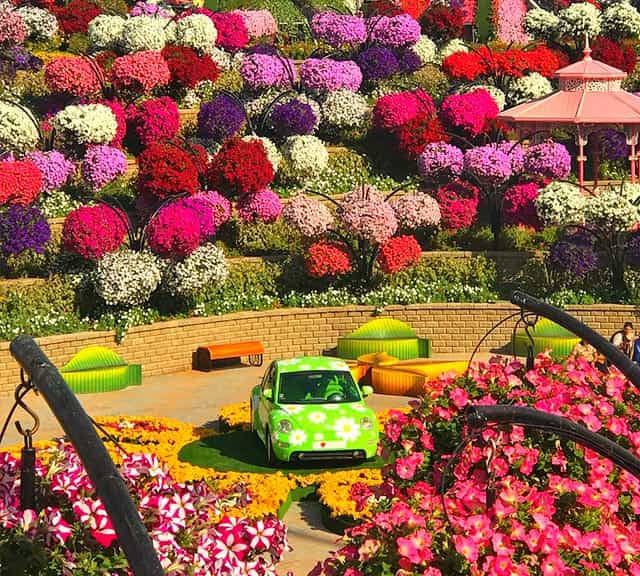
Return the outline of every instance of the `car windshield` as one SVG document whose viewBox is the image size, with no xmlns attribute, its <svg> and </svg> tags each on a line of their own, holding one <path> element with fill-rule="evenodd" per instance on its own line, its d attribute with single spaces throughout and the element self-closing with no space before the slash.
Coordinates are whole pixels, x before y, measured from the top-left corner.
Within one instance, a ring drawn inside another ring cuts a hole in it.
<svg viewBox="0 0 640 576">
<path fill-rule="evenodd" d="M 342 371 L 319 371 L 294 372 L 281 374 L 278 395 L 278 402 L 282 404 L 316 404 L 357 402 L 361 400 L 360 392 L 350 372 Z"/>
</svg>

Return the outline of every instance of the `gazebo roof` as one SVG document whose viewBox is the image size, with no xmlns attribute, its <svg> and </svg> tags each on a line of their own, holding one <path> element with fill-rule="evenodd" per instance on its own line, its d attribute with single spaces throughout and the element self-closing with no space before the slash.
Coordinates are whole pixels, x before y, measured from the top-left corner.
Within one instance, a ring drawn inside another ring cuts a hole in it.
<svg viewBox="0 0 640 576">
<path fill-rule="evenodd" d="M 555 75 L 559 80 L 560 86 L 559 90 L 545 97 L 518 105 L 500 113 L 498 119 L 513 126 L 526 125 L 536 125 L 541 126 L 556 125 L 602 124 L 611 125 L 640 125 L 640 98 L 621 89 L 621 81 L 628 75 L 623 71 L 591 58 L 591 51 L 587 42 L 582 60 L 557 71 Z"/>
</svg>

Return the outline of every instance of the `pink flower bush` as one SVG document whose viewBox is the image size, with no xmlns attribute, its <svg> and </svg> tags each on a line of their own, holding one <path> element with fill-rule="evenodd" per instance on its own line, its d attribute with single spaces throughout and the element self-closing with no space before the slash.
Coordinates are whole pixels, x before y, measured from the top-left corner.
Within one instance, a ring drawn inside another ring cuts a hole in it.
<svg viewBox="0 0 640 576">
<path fill-rule="evenodd" d="M 385 242 L 394 235 L 398 227 L 398 222 L 393 209 L 378 190 L 369 186 L 362 186 L 347 194 L 341 200 L 338 214 L 344 227 L 347 231 L 364 240 L 381 244 Z"/>
<path fill-rule="evenodd" d="M 200 239 L 201 243 L 213 237 L 219 227 L 217 213 L 216 215 L 214 204 L 201 194 L 189 197 L 176 199 L 174 205 L 186 208 L 192 211 L 198 221 L 200 233 Z"/>
<path fill-rule="evenodd" d="M 121 147 L 127 131 L 127 120 L 124 106 L 120 102 L 113 100 L 105 100 L 100 102 L 102 104 L 110 108 L 116 118 L 117 124 L 117 129 L 115 137 L 110 143 L 112 146 Z"/>
<path fill-rule="evenodd" d="M 223 224 L 230 220 L 232 208 L 231 203 L 226 197 L 215 191 L 205 191 L 194 194 L 193 198 L 204 201 L 212 209 L 214 225 L 216 230 Z"/>
<path fill-rule="evenodd" d="M 540 186 L 536 183 L 525 183 L 512 186 L 505 191 L 503 203 L 503 208 L 505 220 L 507 224 L 524 226 L 536 229 L 541 229 L 542 225 L 538 217 L 535 205 L 535 201 L 539 194 Z"/>
<path fill-rule="evenodd" d="M 116 251 L 123 244 L 127 231 L 127 222 L 126 215 L 112 207 L 102 204 L 92 206 L 82 206 L 71 212 L 66 218 L 63 226 L 62 239 L 63 247 L 70 252 L 78 255 L 87 260 L 97 260 L 105 254 Z"/>
<path fill-rule="evenodd" d="M 92 66 L 85 58 L 79 57 L 57 57 L 48 62 L 45 68 L 45 81 L 50 91 L 54 93 L 64 94 L 77 97 L 88 96 L 98 93 L 101 89 L 101 83 L 100 72 L 92 67 Z"/>
<path fill-rule="evenodd" d="M 5 8 L 0 9 L 0 44 L 7 43 L 22 44 L 30 33 L 24 20 L 15 10 L 4 7 Z"/>
<path fill-rule="evenodd" d="M 445 229 L 452 230 L 457 230 L 470 227 L 477 218 L 478 208 L 480 200 L 480 193 L 477 187 L 463 180 L 455 180 L 441 187 L 436 191 L 435 196 L 440 208 L 442 219 L 442 225 Z"/>
<path fill-rule="evenodd" d="M 373 122 L 376 127 L 389 130 L 403 125 L 421 115 L 432 116 L 435 112 L 435 106 L 432 98 L 425 92 L 421 90 L 417 90 L 412 92 L 397 92 L 380 97 L 375 103 L 373 111 Z"/>
<path fill-rule="evenodd" d="M 495 185 L 504 183 L 512 176 L 511 163 L 509 156 L 505 153 L 491 145 L 474 147 L 466 152 L 464 158 L 464 168 L 466 172 L 472 174 L 477 178 L 484 182 Z"/>
<path fill-rule="evenodd" d="M 180 118 L 178 108 L 174 100 L 166 95 L 159 98 L 146 100 L 136 106 L 130 106 L 127 110 L 130 140 L 135 144 L 134 148 L 140 147 L 144 148 L 160 140 L 171 140 L 178 134 L 180 127 Z"/>
<path fill-rule="evenodd" d="M 240 14 L 233 12 L 217 12 L 210 15 L 214 23 L 217 33 L 216 45 L 230 51 L 235 51 L 240 49 L 246 47 L 249 41 L 249 33 L 246 26 L 244 18 Z"/>
<path fill-rule="evenodd" d="M 423 193 L 406 194 L 391 202 L 394 211 L 400 228 L 411 230 L 422 228 L 431 228 L 436 227 L 440 224 L 441 214 L 439 206 L 436 200 L 430 195 Z"/>
<path fill-rule="evenodd" d="M 197 216 L 191 208 L 176 203 L 172 203 L 163 207 L 149 223 L 146 233 L 149 247 L 155 253 L 164 258 L 184 258 L 196 250 L 201 242 L 200 224 Z"/>
<path fill-rule="evenodd" d="M 477 89 L 470 92 L 459 94 L 452 94 L 445 97 L 441 105 L 440 117 L 444 124 L 450 128 L 460 130 L 473 137 L 477 136 L 485 131 L 488 122 L 496 118 L 499 110 L 495 101 L 486 90 Z"/>
<path fill-rule="evenodd" d="M 147 93 L 157 87 L 163 86 L 169 83 L 171 76 L 169 67 L 159 51 L 142 51 L 132 54 L 124 55 L 115 59 L 111 68 L 111 79 L 115 88 L 120 91 L 130 91 L 134 93 Z"/>
<path fill-rule="evenodd" d="M 297 194 L 284 206 L 282 214 L 283 218 L 290 224 L 296 227 L 304 237 L 309 238 L 317 237 L 327 232 L 334 222 L 334 216 L 326 205 L 314 198 L 301 194 Z"/>
<path fill-rule="evenodd" d="M 48 192 L 62 188 L 76 171 L 76 164 L 72 161 L 66 158 L 63 153 L 55 150 L 49 151 L 34 151 L 26 155 L 26 159 L 30 160 L 40 170 L 42 177 L 42 192 Z"/>
<path fill-rule="evenodd" d="M 282 204 L 278 195 L 269 189 L 265 189 L 252 193 L 242 195 L 238 201 L 236 206 L 239 217 L 246 222 L 252 222 L 261 221 L 267 223 L 271 223 L 276 221 L 282 212 Z"/>
<path fill-rule="evenodd" d="M 206 481 L 179 483 L 172 478 L 165 465 L 153 454 L 134 453 L 123 457 L 120 472 L 150 536 L 161 564 L 168 575 L 183 574 L 183 566 L 199 576 L 231 576 L 235 574 L 275 576 L 275 565 L 288 548 L 285 524 L 273 517 L 251 520 L 230 515 L 232 506 L 241 509 L 251 497 L 245 485 L 239 484 L 227 489 L 214 491 Z M 3 481 L 3 489 L 0 493 L 0 530 L 9 545 L 28 545 L 33 552 L 25 559 L 28 573 L 40 573 L 39 568 L 62 573 L 87 573 L 95 567 L 95 557 L 99 555 L 113 566 L 126 566 L 126 561 L 116 539 L 116 534 L 103 504 L 98 497 L 79 458 L 70 444 L 61 442 L 49 450 L 47 466 L 37 463 L 37 475 L 45 502 L 50 503 L 39 512 L 19 509 L 20 481 L 20 461 L 6 452 L 0 453 L 0 471 Z M 134 425 L 134 431 L 145 431 Z"/>
<path fill-rule="evenodd" d="M 527 3 L 523 0 L 495 0 L 493 4 L 493 12 L 497 35 L 498 39 L 506 44 L 519 44 L 526 45 L 530 40 L 523 28 L 523 21 L 527 11 Z"/>
<path fill-rule="evenodd" d="M 243 19 L 249 35 L 251 39 L 256 39 L 274 36 L 278 31 L 278 27 L 277 22 L 269 10 L 236 10 L 231 12 L 233 12 L 241 15 Z"/>
<path fill-rule="evenodd" d="M 270 88 L 291 88 L 297 77 L 297 73 L 295 63 L 291 60 L 274 55 L 255 53 L 246 55 L 243 59 L 240 70 L 245 84 L 250 90 L 258 91 Z"/>
<path fill-rule="evenodd" d="M 350 60 L 339 61 L 328 58 L 319 59 L 317 58 L 310 58 L 302 62 L 299 69 L 300 79 L 302 86 L 309 91 L 317 93 L 327 93 L 342 89 L 348 90 L 354 92 L 358 91 L 363 79 L 361 70 L 356 63 Z"/>
<path fill-rule="evenodd" d="M 539 355 L 532 370 L 526 372 L 522 363 L 494 360 L 473 366 L 468 376 L 457 378 L 450 373 L 428 383 L 422 396 L 413 401 L 408 412 L 393 411 L 385 424 L 381 451 L 388 463 L 384 468 L 381 486 L 352 485 L 352 495 L 359 509 L 369 505 L 371 512 L 363 522 L 347 531 L 341 548 L 312 572 L 313 576 L 345 574 L 371 576 L 382 573 L 439 576 L 488 575 L 569 576 L 640 573 L 640 524 L 635 517 L 640 509 L 640 480 L 594 452 L 570 441 L 517 426 L 486 426 L 475 441 L 458 419 L 467 406 L 501 404 L 527 406 L 564 417 L 593 431 L 598 431 L 640 455 L 640 434 L 636 431 L 640 406 L 638 391 L 615 368 L 605 375 L 584 360 L 568 361 L 566 366 L 555 364 L 549 356 Z"/>
<path fill-rule="evenodd" d="M 570 173 L 571 169 L 571 157 L 565 146 L 552 141 L 548 141 L 535 145 L 531 146 L 526 150 L 524 164 L 525 170 L 531 174 L 539 175 L 544 178 L 553 179 L 566 179 Z"/>
</svg>

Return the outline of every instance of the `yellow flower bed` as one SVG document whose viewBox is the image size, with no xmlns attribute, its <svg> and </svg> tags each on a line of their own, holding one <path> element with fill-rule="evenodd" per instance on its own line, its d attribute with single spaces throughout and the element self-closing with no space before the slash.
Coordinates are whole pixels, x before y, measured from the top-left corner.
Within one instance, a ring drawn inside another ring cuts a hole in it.
<svg viewBox="0 0 640 576">
<path fill-rule="evenodd" d="M 382 481 L 381 471 L 377 469 L 360 469 L 362 470 L 330 472 L 319 475 L 317 493 L 319 497 L 319 501 L 329 509 L 332 517 L 347 516 L 357 519 L 367 518 L 370 510 L 366 508 L 361 511 L 356 511 L 356 503 L 350 495 L 350 489 L 354 483 L 363 483 L 369 485 L 379 485 Z"/>
<path fill-rule="evenodd" d="M 218 416 L 221 430 L 251 430 L 250 402 L 245 402 L 227 405 L 221 408 Z"/>
</svg>

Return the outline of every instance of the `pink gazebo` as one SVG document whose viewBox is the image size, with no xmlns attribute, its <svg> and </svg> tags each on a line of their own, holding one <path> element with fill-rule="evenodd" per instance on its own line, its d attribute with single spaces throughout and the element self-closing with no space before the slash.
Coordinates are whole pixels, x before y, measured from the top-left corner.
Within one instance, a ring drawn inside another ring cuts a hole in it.
<svg viewBox="0 0 640 576">
<path fill-rule="evenodd" d="M 579 148 L 578 167 L 580 186 L 584 184 L 585 147 L 590 135 L 608 127 L 624 132 L 630 151 L 629 157 L 632 183 L 636 181 L 636 165 L 638 158 L 636 148 L 640 131 L 640 98 L 622 89 L 621 82 L 628 75 L 623 71 L 591 58 L 591 50 L 587 39 L 583 60 L 558 70 L 555 74 L 559 81 L 559 90 L 545 97 L 518 105 L 499 114 L 498 119 L 513 127 L 521 137 L 548 132 L 553 129 L 562 129 L 573 134 Z M 594 158 L 594 164 L 598 162 L 597 151 Z"/>
</svg>

